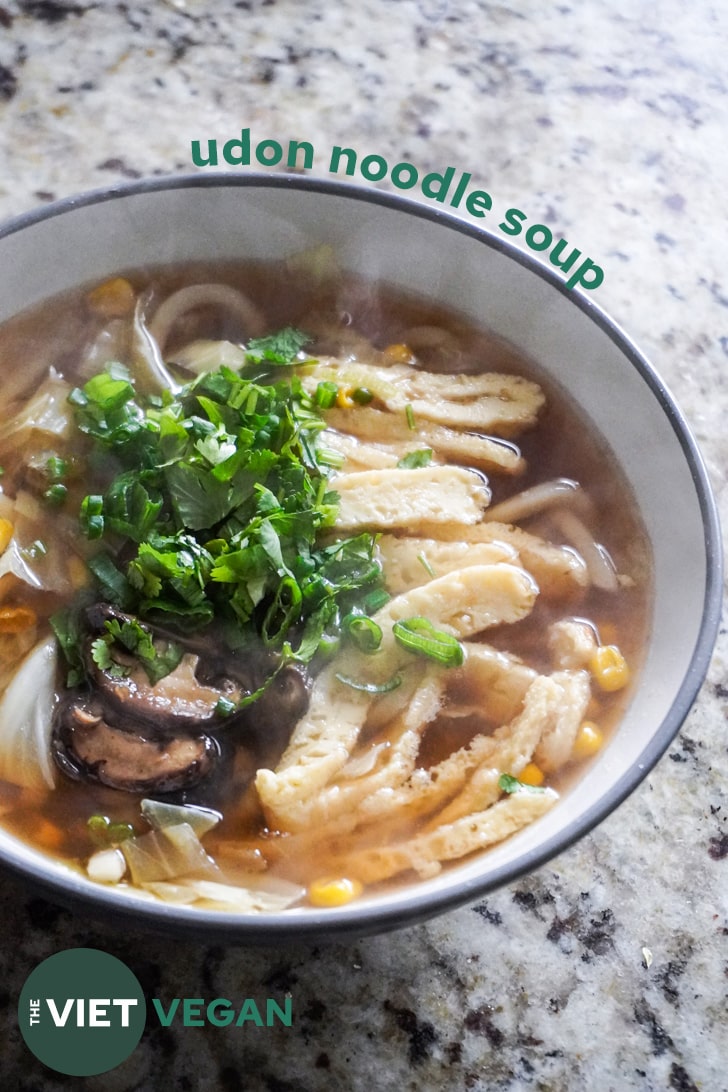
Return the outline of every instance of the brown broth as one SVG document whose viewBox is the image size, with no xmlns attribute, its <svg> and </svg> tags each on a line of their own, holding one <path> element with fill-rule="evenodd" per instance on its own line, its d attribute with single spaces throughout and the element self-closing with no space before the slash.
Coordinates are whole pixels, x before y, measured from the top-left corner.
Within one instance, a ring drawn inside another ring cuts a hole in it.
<svg viewBox="0 0 728 1092">
<path fill-rule="evenodd" d="M 533 378 L 543 386 L 548 400 L 535 430 L 516 439 L 529 465 L 522 477 L 490 476 L 494 503 L 535 483 L 562 476 L 579 481 L 593 502 L 596 522 L 590 525 L 596 539 L 607 547 L 619 572 L 629 573 L 635 583 L 612 595 L 592 589 L 572 603 L 538 601 L 533 613 L 519 624 L 488 632 L 487 642 L 522 656 L 539 671 L 551 670 L 543 638 L 545 628 L 559 616 L 586 618 L 597 627 L 604 643 L 618 643 L 636 677 L 648 634 L 651 590 L 651 550 L 632 496 L 606 443 L 565 392 L 510 346 L 439 306 L 354 279 L 328 286 L 313 284 L 279 265 L 198 265 L 126 274 L 138 290 L 149 289 L 160 299 L 183 285 L 211 281 L 227 283 L 244 290 L 265 313 L 270 330 L 293 324 L 306 329 L 341 321 L 370 339 L 378 349 L 402 341 L 413 326 L 437 326 L 453 333 L 460 346 L 455 353 L 422 352 L 422 366 L 434 371 L 501 371 Z M 30 843 L 70 861 L 82 862 L 92 851 L 86 827 L 87 818 L 96 813 L 133 823 L 140 834 L 139 797 L 91 783 L 74 782 L 59 774 L 58 787 L 43 800 L 0 783 L 0 808 L 5 826 Z M 0 328 L 0 368 L 14 375 L 9 385 L 15 397 L 18 372 L 26 375 L 25 394 L 33 390 L 52 364 L 70 382 L 76 379 L 76 361 L 104 323 L 89 314 L 82 289 L 42 304 Z M 271 870 L 306 882 L 325 870 L 326 858 L 319 844 L 313 862 L 306 858 L 306 836 L 287 839 L 267 830 L 251 787 L 237 806 L 227 804 L 222 824 L 205 837 L 205 846 L 214 855 L 238 846 L 261 849 L 271 860 Z M 588 713 L 609 734 L 617 723 L 631 694 L 629 689 L 595 698 Z M 175 339 L 179 342 L 195 336 L 241 339 L 245 332 L 210 311 Z M 422 765 L 430 765 L 473 735 L 474 725 L 460 724 L 457 737 L 435 740 L 435 733 L 426 733 L 420 756 Z M 571 763 L 548 781 L 562 792 L 580 775 L 587 763 Z M 526 522 L 526 528 L 550 536 L 547 515 Z M 35 608 L 49 615 L 59 605 L 53 596 L 42 604 L 37 594 L 32 597 Z M 215 798 L 203 802 L 215 807 Z"/>
</svg>

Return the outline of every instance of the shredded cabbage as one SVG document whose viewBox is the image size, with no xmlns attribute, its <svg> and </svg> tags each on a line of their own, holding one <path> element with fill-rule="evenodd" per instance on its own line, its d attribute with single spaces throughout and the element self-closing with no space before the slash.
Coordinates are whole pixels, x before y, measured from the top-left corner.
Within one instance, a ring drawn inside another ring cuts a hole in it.
<svg viewBox="0 0 728 1092">
<path fill-rule="evenodd" d="M 227 910 L 236 910 L 241 913 L 268 912 L 274 913 L 287 909 L 303 897 L 306 891 L 302 886 L 282 881 L 263 887 L 256 884 L 256 876 L 250 876 L 251 886 L 235 886 L 215 881 L 187 879 L 177 883 L 151 882 L 143 886 L 165 902 L 180 903 L 200 902 Z"/>
<path fill-rule="evenodd" d="M 36 433 L 41 433 L 58 438 L 67 437 L 70 431 L 72 414 L 67 399 L 71 387 L 51 369 L 49 376 L 38 389 L 36 393 L 18 413 L 3 425 L 1 450 L 9 449 L 13 451 L 22 446 Z"/>
<path fill-rule="evenodd" d="M 216 826 L 222 818 L 221 813 L 212 809 L 194 805 L 177 805 L 145 798 L 141 803 L 141 813 L 153 829 L 158 830 L 184 823 L 188 824 L 199 837 Z"/>
<path fill-rule="evenodd" d="M 50 752 L 50 742 L 55 692 L 57 649 L 55 637 L 48 637 L 38 644 L 24 660 L 0 701 L 0 779 L 24 788 L 40 791 L 55 787 L 55 771 Z"/>
<path fill-rule="evenodd" d="M 188 823 L 182 822 L 133 838 L 126 839 L 120 846 L 135 884 L 142 884 L 170 880 L 191 875 L 219 875 L 219 871 L 213 860 L 206 853 L 197 835 Z"/>
</svg>

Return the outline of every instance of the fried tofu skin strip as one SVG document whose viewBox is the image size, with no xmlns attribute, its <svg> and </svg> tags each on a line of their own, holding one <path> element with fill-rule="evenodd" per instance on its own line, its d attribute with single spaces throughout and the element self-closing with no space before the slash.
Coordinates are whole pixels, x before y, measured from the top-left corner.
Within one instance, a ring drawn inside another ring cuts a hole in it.
<svg viewBox="0 0 728 1092">
<path fill-rule="evenodd" d="M 551 599 L 580 596 L 588 587 L 590 582 L 586 564 L 579 554 L 568 546 L 554 545 L 537 536 L 512 525 L 495 522 L 482 522 L 465 529 L 456 525 L 427 526 L 418 528 L 418 534 L 444 541 L 454 541 L 472 544 L 500 542 L 510 546 L 516 550 L 521 565 L 534 577 L 544 598 Z"/>
<path fill-rule="evenodd" d="M 287 748 L 275 772 L 264 769 L 258 771 L 256 785 L 261 802 L 273 820 L 286 828 L 291 821 L 295 822 L 301 802 L 310 799 L 342 769 L 351 755 L 373 699 L 370 695 L 341 682 L 337 675 L 376 684 L 383 684 L 412 660 L 411 655 L 397 643 L 392 631 L 393 622 L 407 618 L 426 616 L 432 623 L 459 638 L 469 637 L 495 625 L 519 620 L 529 613 L 536 599 L 537 586 L 523 570 L 504 564 L 472 567 L 449 574 L 391 600 L 373 618 L 383 632 L 381 650 L 374 656 L 365 656 L 353 649 L 346 651 L 336 664 L 327 666 L 315 680 L 308 711 L 297 725 Z"/>
<path fill-rule="evenodd" d="M 427 445 L 421 442 L 404 442 L 382 443 L 362 441 L 351 435 L 329 428 L 322 434 L 320 446 L 335 452 L 344 459 L 342 473 L 348 473 L 369 470 L 395 469 L 403 458 L 414 451 L 423 450 Z M 441 462 L 433 451 L 432 464 Z"/>
<path fill-rule="evenodd" d="M 331 486 L 340 495 L 335 527 L 344 530 L 403 528 L 415 529 L 423 524 L 457 523 L 464 526 L 477 524 L 490 499 L 490 492 L 479 474 L 458 467 L 440 466 L 415 469 L 374 470 L 333 476 Z"/>
<path fill-rule="evenodd" d="M 499 843 L 545 814 L 558 801 L 558 795 L 553 790 L 547 789 L 538 793 L 519 791 L 480 812 L 462 817 L 454 822 L 444 824 L 431 831 L 393 845 L 363 850 L 346 857 L 347 874 L 355 877 L 365 884 L 372 884 L 413 869 L 423 878 L 433 877 L 441 870 L 441 862 L 459 859 L 475 851 Z"/>
<path fill-rule="evenodd" d="M 444 459 L 482 469 L 516 474 L 524 470 L 525 464 L 518 449 L 514 444 L 468 431 L 459 431 L 448 426 L 414 418 L 415 429 L 411 428 L 405 413 L 395 413 L 373 407 L 356 406 L 351 409 L 330 409 L 325 415 L 329 428 L 371 444 L 401 445 L 405 449 L 429 448 Z"/>
<path fill-rule="evenodd" d="M 472 375 L 435 373 L 404 365 L 379 366 L 357 362 L 341 362 L 331 359 L 306 370 L 303 379 L 304 386 L 314 390 L 319 381 L 332 381 L 352 387 L 369 389 L 391 412 L 403 413 L 409 405 L 415 417 L 456 428 L 491 432 L 504 437 L 511 436 L 534 424 L 545 399 L 540 386 L 522 377 L 497 373 L 485 373 Z"/>
<path fill-rule="evenodd" d="M 295 813 L 288 816 L 288 828 L 298 830 L 319 830 L 324 826 L 339 833 L 352 829 L 358 822 L 357 808 L 364 798 L 379 790 L 386 793 L 407 780 L 414 769 L 424 728 L 435 718 L 442 702 L 445 686 L 442 670 L 431 668 L 418 687 L 412 700 L 394 721 L 390 734 L 392 738 L 384 753 L 384 760 L 376 763 L 373 770 L 364 776 L 350 777 L 348 770 L 350 765 L 355 767 L 356 758 L 341 770 L 337 781 L 326 786 L 309 800 L 301 801 Z"/>
<path fill-rule="evenodd" d="M 528 688 L 521 712 L 510 722 L 504 724 L 491 735 L 478 735 L 466 746 L 461 748 L 430 769 L 416 769 L 407 783 L 393 792 L 372 794 L 363 801 L 359 814 L 362 823 L 380 820 L 391 815 L 411 819 L 424 817 L 449 801 L 454 801 L 444 812 L 454 818 L 487 808 L 500 794 L 498 779 L 502 773 L 518 774 L 531 759 L 544 731 L 549 729 L 560 718 L 560 705 L 564 695 L 563 688 L 549 676 L 537 676 Z M 483 784 L 478 783 L 476 793 L 465 783 L 483 769 L 488 774 Z M 432 821 L 440 825 L 441 819 L 439 815 Z"/>
<path fill-rule="evenodd" d="M 518 554 L 514 547 L 501 542 L 471 544 L 466 542 L 441 542 L 432 538 L 398 537 L 388 534 L 382 534 L 378 542 L 379 554 L 388 591 L 394 596 L 423 584 L 436 577 L 473 565 L 506 562 L 518 564 Z"/>
<path fill-rule="evenodd" d="M 568 760 L 574 739 L 590 697 L 589 679 L 585 672 L 560 672 L 550 676 L 539 676 L 531 685 L 527 693 L 522 713 L 510 725 L 506 725 L 493 735 L 498 745 L 473 774 L 465 788 L 436 818 L 437 824 L 454 821 L 473 812 L 480 811 L 496 801 L 500 794 L 498 783 L 501 774 L 507 773 L 517 777 L 533 757 L 543 770 L 557 769 L 549 760 L 559 757 L 559 766 Z"/>
</svg>

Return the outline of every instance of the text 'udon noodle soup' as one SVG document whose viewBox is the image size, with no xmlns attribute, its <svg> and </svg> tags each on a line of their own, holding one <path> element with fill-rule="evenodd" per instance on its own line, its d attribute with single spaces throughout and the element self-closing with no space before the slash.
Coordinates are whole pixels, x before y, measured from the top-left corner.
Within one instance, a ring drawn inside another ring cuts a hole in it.
<svg viewBox="0 0 728 1092">
<path fill-rule="evenodd" d="M 559 390 L 543 388 L 529 362 L 451 313 L 295 260 L 284 265 L 186 269 L 120 276 L 27 313 L 0 330 L 0 358 L 7 405 L 0 447 L 0 808 L 7 828 L 101 883 L 179 904 L 264 912 L 309 905 L 335 907 L 396 882 L 426 878 L 514 834 L 558 804 L 560 793 L 601 747 L 623 709 L 646 635 L 650 553 L 633 503 L 602 442 Z"/>
</svg>

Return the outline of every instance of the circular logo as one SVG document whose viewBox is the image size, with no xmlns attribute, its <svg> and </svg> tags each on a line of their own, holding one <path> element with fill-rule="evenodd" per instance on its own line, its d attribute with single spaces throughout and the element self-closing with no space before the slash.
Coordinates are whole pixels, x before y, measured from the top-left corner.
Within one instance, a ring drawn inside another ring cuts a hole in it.
<svg viewBox="0 0 728 1092">
<path fill-rule="evenodd" d="M 146 1002 L 139 982 L 131 970 L 117 958 L 96 949 L 78 948 L 60 952 L 46 959 L 31 972 L 22 989 L 18 1005 L 19 1026 L 27 1046 L 42 1063 L 60 1073 L 75 1076 L 90 1076 L 107 1072 L 125 1061 L 137 1046 L 145 1026 Z"/>
</svg>

